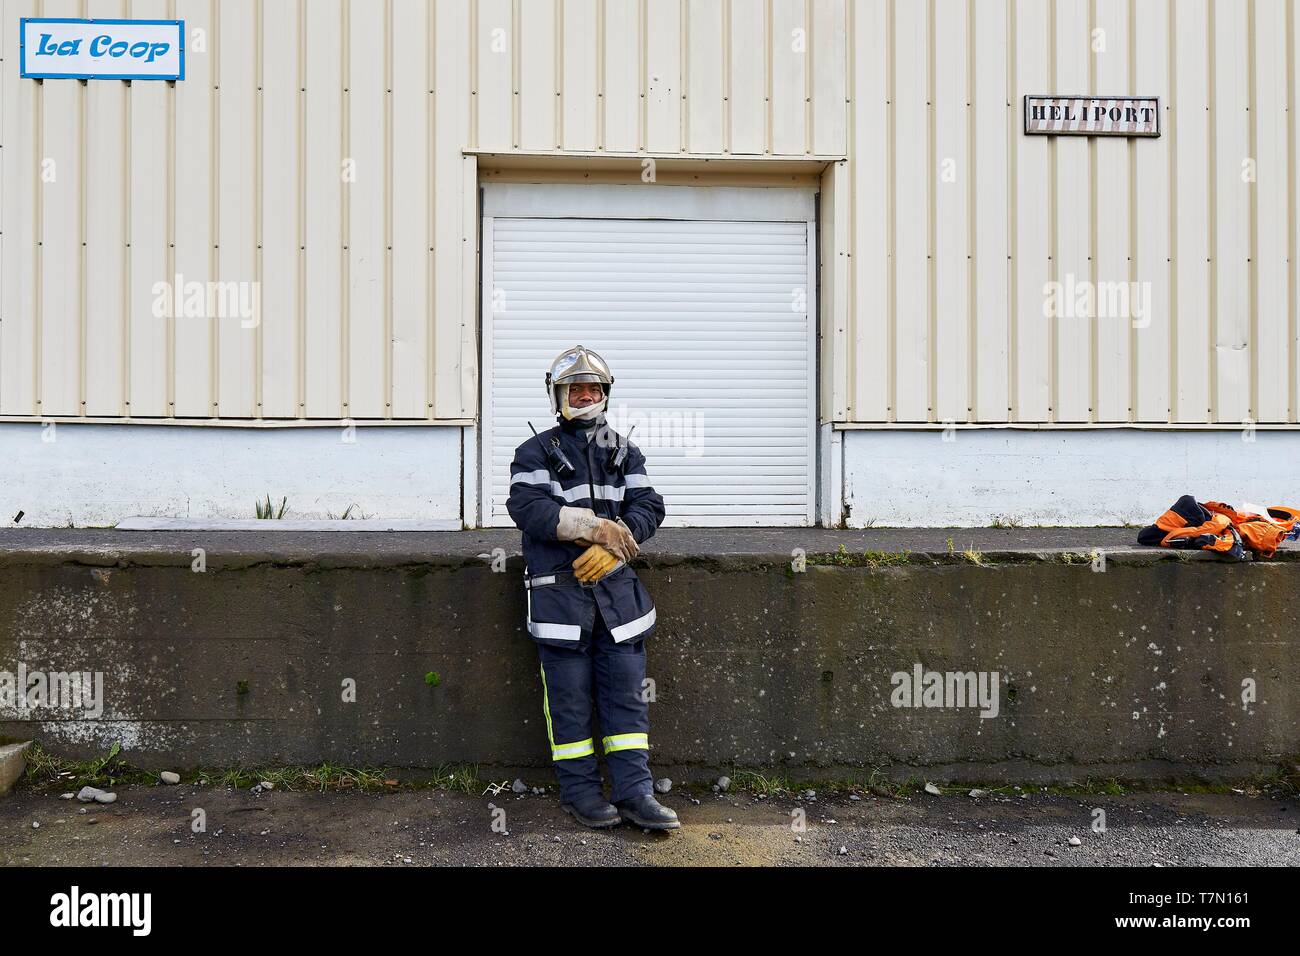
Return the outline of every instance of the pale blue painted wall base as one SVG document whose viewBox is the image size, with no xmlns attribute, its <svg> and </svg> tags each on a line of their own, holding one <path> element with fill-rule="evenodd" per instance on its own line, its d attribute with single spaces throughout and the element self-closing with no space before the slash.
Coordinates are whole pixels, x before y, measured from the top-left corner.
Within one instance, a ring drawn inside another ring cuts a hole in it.
<svg viewBox="0 0 1300 956">
<path fill-rule="evenodd" d="M 0 526 L 13 527 L 17 512 L 25 512 L 17 527 L 110 526 L 127 517 L 254 518 L 254 501 L 270 495 L 278 508 L 281 497 L 288 497 L 288 517 L 307 519 L 339 517 L 353 504 L 353 514 L 381 519 L 459 519 L 461 515 L 461 428 L 448 426 L 277 428 L 193 427 L 172 425 L 0 423 L 0 458 L 4 463 L 4 477 L 0 485 Z"/>
<path fill-rule="evenodd" d="M 1300 505 L 1300 431 L 1160 431 L 1117 429 L 1069 430 L 958 429 L 949 431 L 856 430 L 843 432 L 843 477 L 848 527 L 987 527 L 998 521 L 1026 526 L 1108 526 L 1149 524 L 1182 494 L 1235 504 Z"/>
</svg>

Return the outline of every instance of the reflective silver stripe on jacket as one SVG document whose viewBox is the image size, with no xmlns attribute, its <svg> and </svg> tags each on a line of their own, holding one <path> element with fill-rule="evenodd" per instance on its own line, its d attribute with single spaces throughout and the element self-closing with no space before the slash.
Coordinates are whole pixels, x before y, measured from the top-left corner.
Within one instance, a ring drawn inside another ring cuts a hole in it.
<svg viewBox="0 0 1300 956">
<path fill-rule="evenodd" d="M 589 498 L 593 489 L 586 483 L 565 490 L 558 482 L 551 479 L 548 471 L 539 471 L 516 473 L 511 476 L 511 484 L 522 483 L 549 488 L 550 493 L 570 503 L 579 500 Z M 624 488 L 607 485 L 594 485 L 594 494 L 598 500 L 622 501 L 624 497 Z M 630 478 L 643 476 L 626 476 Z"/>
<path fill-rule="evenodd" d="M 531 616 L 531 595 L 530 590 L 526 590 L 527 606 L 527 630 L 535 638 L 548 640 L 581 641 L 581 626 L 575 625 L 540 622 L 534 622 Z"/>
<path fill-rule="evenodd" d="M 515 473 L 511 475 L 511 484 L 517 483 L 538 484 L 545 485 L 550 482 L 550 473 L 546 470 L 531 471 L 533 472 Z"/>
<path fill-rule="evenodd" d="M 530 618 L 526 625 L 529 633 L 536 638 L 550 640 L 581 641 L 581 628 L 577 625 L 570 625 L 533 622 Z"/>
<path fill-rule="evenodd" d="M 635 637 L 644 632 L 654 625 L 656 620 L 656 611 L 653 607 L 648 613 L 637 619 L 611 629 L 610 632 L 615 642 L 620 643 Z"/>
</svg>

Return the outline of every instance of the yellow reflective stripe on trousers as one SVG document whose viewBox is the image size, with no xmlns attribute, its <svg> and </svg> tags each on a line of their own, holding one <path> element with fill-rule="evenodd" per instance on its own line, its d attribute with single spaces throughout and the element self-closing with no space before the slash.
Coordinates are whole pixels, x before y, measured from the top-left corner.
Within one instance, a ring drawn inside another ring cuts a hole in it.
<svg viewBox="0 0 1300 956">
<path fill-rule="evenodd" d="M 554 761 L 573 759 L 595 754 L 592 738 L 573 743 L 558 745 L 552 745 L 552 753 Z"/>
<path fill-rule="evenodd" d="M 632 749 L 649 749 L 647 733 L 628 733 L 603 737 L 602 742 L 606 754 L 618 751 Z"/>
<path fill-rule="evenodd" d="M 548 738 L 548 741 L 554 749 L 554 742 L 551 718 L 549 711 L 549 703 L 546 679 L 545 674 L 544 665 L 540 665 L 540 669 L 543 686 L 544 696 L 543 700 Z"/>
<path fill-rule="evenodd" d="M 549 699 L 544 668 L 544 664 L 540 668 L 544 694 L 543 700 L 548 738 L 551 748 L 554 761 L 577 758 L 594 754 L 594 741 L 590 738 L 573 743 L 557 745 L 554 740 L 551 716 L 549 710 Z"/>
</svg>

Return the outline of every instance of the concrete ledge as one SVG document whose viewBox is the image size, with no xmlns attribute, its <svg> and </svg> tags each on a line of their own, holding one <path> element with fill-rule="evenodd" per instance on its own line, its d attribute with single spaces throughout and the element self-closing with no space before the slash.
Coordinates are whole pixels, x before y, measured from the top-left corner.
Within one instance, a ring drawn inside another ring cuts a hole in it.
<svg viewBox="0 0 1300 956">
<path fill-rule="evenodd" d="M 80 529 L 0 529 L 0 566 L 83 564 L 93 566 L 147 567 L 190 566 L 194 548 L 203 548 L 209 561 L 231 569 L 267 563 L 286 566 L 351 567 L 393 567 L 411 564 L 450 567 L 479 562 L 498 548 L 509 558 L 521 556 L 519 532 L 511 529 L 373 534 L 258 529 L 251 531 L 198 529 L 153 531 Z M 1134 528 L 982 529 L 959 528 L 843 530 L 804 528 L 798 529 L 664 529 L 646 544 L 638 566 L 669 566 L 686 562 L 789 563 L 796 548 L 815 559 L 835 559 L 844 551 L 848 563 L 868 563 L 868 556 L 905 555 L 916 562 L 969 563 L 967 551 L 993 562 L 1056 561 L 1105 551 L 1109 559 L 1138 563 L 1203 561 L 1216 562 L 1213 556 L 1137 546 Z M 1275 562 L 1300 560 L 1300 548 L 1290 544 L 1276 555 Z"/>
<path fill-rule="evenodd" d="M 31 740 L 22 743 L 10 744 L 0 746 L 0 798 L 9 795 L 12 791 L 14 785 L 23 775 L 26 769 L 25 756 L 27 751 L 32 745 Z"/>
<path fill-rule="evenodd" d="M 1267 770 L 1300 750 L 1300 563 L 1293 545 L 1274 562 L 1237 564 L 1134 546 L 1135 529 L 861 531 L 661 531 L 639 561 L 660 609 L 660 631 L 650 642 L 653 759 L 659 767 L 755 766 L 802 774 L 868 767 L 934 778 L 1068 780 L 1091 775 L 1156 779 L 1189 774 L 1219 779 Z M 120 741 L 127 758 L 145 767 L 332 761 L 418 767 L 457 762 L 510 767 L 545 766 L 546 745 L 534 651 L 524 632 L 517 532 L 501 531 L 388 535 L 286 533 L 0 532 L 0 672 L 101 672 L 104 714 L 96 721 L 66 710 L 0 708 L 0 737 L 31 739 L 60 754 L 90 757 Z M 925 672 L 997 674 L 996 716 L 971 707 L 896 706 L 903 681 L 918 666 Z M 806 571 L 791 568 L 794 550 L 805 553 Z"/>
</svg>

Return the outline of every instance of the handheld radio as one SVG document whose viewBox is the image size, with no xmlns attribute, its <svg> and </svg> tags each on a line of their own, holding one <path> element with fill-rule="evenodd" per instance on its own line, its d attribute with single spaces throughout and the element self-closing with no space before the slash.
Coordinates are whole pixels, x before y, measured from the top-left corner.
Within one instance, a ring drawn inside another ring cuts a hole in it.
<svg viewBox="0 0 1300 956">
<path fill-rule="evenodd" d="M 562 451 L 558 437 L 552 437 L 549 447 L 542 439 L 530 421 L 528 426 L 544 451 L 551 467 L 561 479 L 571 477 L 576 473 L 576 469 Z"/>
</svg>

